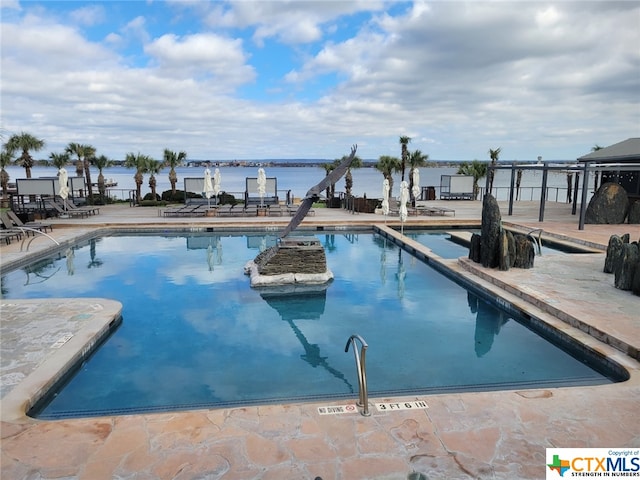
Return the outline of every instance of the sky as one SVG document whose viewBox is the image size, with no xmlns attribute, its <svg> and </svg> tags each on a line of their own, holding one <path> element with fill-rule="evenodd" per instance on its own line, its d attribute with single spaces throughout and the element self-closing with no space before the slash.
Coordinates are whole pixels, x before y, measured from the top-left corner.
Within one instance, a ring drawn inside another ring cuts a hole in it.
<svg viewBox="0 0 640 480">
<path fill-rule="evenodd" d="M 525 1 L 431 1 L 399 2 L 379 0 L 105 1 L 99 2 L 1 0 L 0 131 L 3 143 L 15 133 L 29 132 L 47 143 L 33 158 L 47 158 L 50 152 L 61 152 L 71 142 L 93 145 L 99 154 L 118 160 L 139 152 L 161 160 L 164 149 L 187 152 L 188 158 L 201 160 L 306 159 L 337 159 L 349 153 L 352 145 L 357 143 L 359 158 L 376 160 L 382 155 L 400 156 L 399 137 L 410 136 L 409 150 L 419 150 L 433 160 L 489 160 L 488 150 L 501 148 L 500 160 L 573 160 L 590 152 L 595 145 L 607 146 L 640 134 L 640 1 L 529 2 Z"/>
</svg>

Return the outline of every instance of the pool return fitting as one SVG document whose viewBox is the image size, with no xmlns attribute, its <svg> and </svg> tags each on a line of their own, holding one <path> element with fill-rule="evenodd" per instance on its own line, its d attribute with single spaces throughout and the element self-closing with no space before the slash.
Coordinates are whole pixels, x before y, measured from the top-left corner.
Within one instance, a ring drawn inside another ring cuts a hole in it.
<svg viewBox="0 0 640 480">
<path fill-rule="evenodd" d="M 362 407 L 361 415 L 366 416 L 370 416 L 368 401 L 368 395 L 366 377 L 366 370 L 365 357 L 368 346 L 365 340 L 361 336 L 353 334 L 349 338 L 345 347 L 345 352 L 348 352 L 350 344 L 353 344 L 353 349 L 358 376 L 359 392 L 359 400 L 357 404 L 358 406 Z M 361 346 L 360 354 L 359 354 L 356 345 L 356 340 L 360 342 Z"/>
</svg>

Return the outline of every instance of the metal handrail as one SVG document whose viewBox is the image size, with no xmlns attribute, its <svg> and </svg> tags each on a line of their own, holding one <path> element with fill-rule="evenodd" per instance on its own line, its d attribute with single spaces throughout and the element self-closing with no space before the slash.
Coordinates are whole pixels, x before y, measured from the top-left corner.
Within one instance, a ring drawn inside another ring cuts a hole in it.
<svg viewBox="0 0 640 480">
<path fill-rule="evenodd" d="M 352 343 L 354 344 L 353 348 L 358 376 L 359 390 L 359 400 L 357 405 L 363 408 L 361 414 L 364 416 L 370 416 L 368 401 L 368 392 L 366 378 L 366 370 L 365 357 L 368 346 L 365 340 L 361 336 L 353 334 L 349 338 L 345 347 L 345 353 L 349 351 L 349 347 Z M 361 349 L 359 354 L 355 344 L 357 339 L 361 344 Z"/>
<path fill-rule="evenodd" d="M 541 236 L 543 232 L 543 228 L 537 228 L 539 229 L 534 229 L 530 231 L 527 235 L 527 236 L 533 240 L 535 246 L 537 246 L 539 255 L 542 255 L 541 244 Z M 533 235 L 536 232 L 538 232 L 537 241 L 536 239 Z"/>
<path fill-rule="evenodd" d="M 57 240 L 46 233 L 40 230 L 22 225 L 13 227 L 19 229 L 23 231 L 29 231 L 34 232 L 34 235 L 29 242 L 25 251 L 28 251 L 31 244 L 37 237 L 36 237 L 35 233 L 43 235 L 52 240 L 55 244 L 59 246 L 61 244 Z M 25 232 L 25 238 L 22 239 L 21 245 L 20 252 L 23 252 L 24 244 L 28 237 Z"/>
</svg>

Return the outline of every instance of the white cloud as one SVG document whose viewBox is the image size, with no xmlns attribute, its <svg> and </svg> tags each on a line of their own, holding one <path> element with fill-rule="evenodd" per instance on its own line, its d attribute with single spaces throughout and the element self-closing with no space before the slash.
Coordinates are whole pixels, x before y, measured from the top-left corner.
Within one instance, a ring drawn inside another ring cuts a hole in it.
<svg viewBox="0 0 640 480">
<path fill-rule="evenodd" d="M 149 41 L 150 37 L 146 29 L 146 20 L 143 16 L 138 16 L 133 19 L 125 25 L 122 29 L 122 33 L 124 37 L 139 41 L 139 42 L 144 43 Z"/>
<path fill-rule="evenodd" d="M 89 6 L 85 6 L 71 12 L 70 17 L 76 22 L 81 25 L 86 26 L 92 26 L 103 22 L 106 18 L 106 14 L 103 6 L 99 5 L 91 5 Z"/>
<path fill-rule="evenodd" d="M 216 79 L 231 79 L 238 84 L 253 80 L 254 76 L 253 68 L 245 64 L 246 56 L 242 50 L 242 41 L 238 39 L 230 39 L 211 34 L 199 34 L 187 36 L 183 38 L 170 34 L 166 34 L 145 46 L 144 51 L 156 59 L 162 69 L 171 72 L 175 75 L 186 76 L 203 72 L 212 74 Z"/>
<path fill-rule="evenodd" d="M 105 9 L 104 27 L 109 18 L 107 1 L 92 10 L 77 9 L 75 25 L 45 10 L 47 4 L 5 18 L 3 7 L 2 42 L 2 123 L 6 131 L 28 131 L 46 139 L 50 151 L 59 150 L 70 141 L 92 142 L 100 152 L 119 159 L 128 151 L 160 151 L 165 147 L 187 151 L 191 158 L 246 158 L 301 157 L 338 158 L 350 144 L 358 142 L 363 159 L 396 153 L 398 135 L 408 135 L 417 140 L 411 145 L 436 159 L 484 158 L 489 147 L 503 146 L 503 158 L 576 158 L 596 143 L 606 145 L 639 134 L 640 62 L 637 3 L 421 2 L 382 11 L 382 3 L 362 2 L 171 2 L 172 19 L 159 31 L 150 16 L 134 15 L 123 27 L 115 24 L 101 42 L 90 41 L 79 27 L 100 21 L 100 8 Z M 297 64 L 278 83 L 262 84 L 261 63 L 271 63 L 268 46 L 247 53 L 250 42 L 279 44 Z M 195 11 L 205 27 L 192 20 L 186 32 L 173 27 L 190 20 Z M 261 97 L 261 93 L 282 91 L 282 96 Z M 255 95 L 246 95 L 243 89 L 254 89 Z"/>
<path fill-rule="evenodd" d="M 2 2 L 0 2 L 0 7 L 1 9 L 14 10 L 21 10 L 21 6 L 20 5 L 19 0 L 2 0 Z"/>
</svg>

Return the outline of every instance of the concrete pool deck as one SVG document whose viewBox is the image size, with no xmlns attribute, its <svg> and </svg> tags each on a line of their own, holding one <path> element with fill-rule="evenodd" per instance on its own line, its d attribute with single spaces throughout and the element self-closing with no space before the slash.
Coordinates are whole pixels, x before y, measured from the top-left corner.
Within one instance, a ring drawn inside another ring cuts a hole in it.
<svg viewBox="0 0 640 480">
<path fill-rule="evenodd" d="M 34 478 L 239 479 L 388 479 L 545 478 L 545 447 L 640 447 L 640 420 L 637 413 L 640 396 L 640 364 L 636 361 L 640 345 L 640 298 L 613 288 L 613 276 L 602 273 L 604 253 L 538 257 L 532 270 L 493 271 L 462 260 L 447 261 L 452 268 L 515 305 L 521 306 L 627 368 L 632 378 L 625 382 L 602 386 L 434 395 L 388 399 L 370 398 L 372 417 L 357 414 L 319 415 L 319 406 L 341 405 L 345 402 L 306 403 L 40 422 L 18 415 L 5 403 L 31 373 L 61 360 L 52 358 L 69 347 L 74 337 L 56 349 L 51 346 L 79 331 L 96 315 L 104 323 L 119 312 L 117 302 L 95 299 L 74 299 L 67 309 L 50 300 L 3 300 L 0 347 L 3 384 L 7 364 L 14 362 L 11 378 L 3 388 L 0 477 L 10 479 Z M 289 217 L 227 218 L 164 218 L 154 209 L 107 206 L 99 215 L 85 219 L 54 219 L 53 237 L 64 243 L 101 227 L 215 227 L 227 226 L 278 227 L 287 224 Z M 531 228 L 542 228 L 548 233 L 591 245 L 605 246 L 611 233 L 630 233 L 633 240 L 640 238 L 640 225 L 588 225 L 580 232 L 569 205 L 548 203 L 544 222 L 539 223 L 537 202 L 517 202 L 513 216 L 503 215 L 503 221 Z M 399 225 L 398 219 L 317 208 L 315 216 L 306 218 L 302 226 Z M 433 202 L 456 210 L 456 217 L 409 217 L 406 225 L 442 226 L 479 224 L 481 202 Z M 20 241 L 0 248 L 2 269 L 28 256 L 49 250 L 54 243 L 43 238 L 32 242 L 29 255 L 20 251 Z M 430 408 L 379 412 L 374 403 L 401 403 L 420 399 Z M 52 324 L 45 332 L 31 328 L 34 319 L 45 313 Z"/>
</svg>

